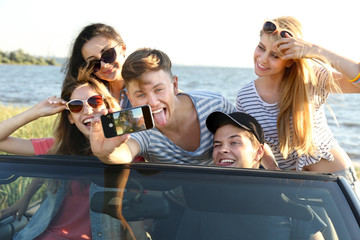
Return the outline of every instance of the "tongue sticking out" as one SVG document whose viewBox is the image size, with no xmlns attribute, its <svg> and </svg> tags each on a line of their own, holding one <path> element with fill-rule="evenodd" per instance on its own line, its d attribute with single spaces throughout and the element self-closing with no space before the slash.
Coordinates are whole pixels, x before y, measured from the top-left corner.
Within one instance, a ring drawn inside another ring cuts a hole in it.
<svg viewBox="0 0 360 240">
<path fill-rule="evenodd" d="M 165 110 L 163 109 L 164 110 L 159 111 L 161 112 L 153 113 L 154 120 L 156 125 L 161 126 L 165 126 L 166 124 L 166 119 Z"/>
</svg>

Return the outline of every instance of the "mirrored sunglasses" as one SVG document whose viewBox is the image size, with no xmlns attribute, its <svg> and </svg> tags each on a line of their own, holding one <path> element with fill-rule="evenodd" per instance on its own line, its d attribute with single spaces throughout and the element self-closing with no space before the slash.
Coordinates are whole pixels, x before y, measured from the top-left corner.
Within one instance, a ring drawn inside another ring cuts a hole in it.
<svg viewBox="0 0 360 240">
<path fill-rule="evenodd" d="M 98 108 L 102 106 L 104 102 L 104 99 L 102 95 L 95 95 L 90 97 L 86 100 L 84 100 L 74 99 L 66 103 L 67 109 L 68 110 L 71 112 L 75 113 L 79 113 L 83 108 L 86 101 L 90 107 L 91 106 L 93 108 Z"/>
<path fill-rule="evenodd" d="M 277 26 L 274 22 L 270 21 L 266 21 L 263 26 L 263 31 L 267 34 L 272 34 L 277 32 Z M 290 31 L 282 30 L 280 31 L 280 35 L 282 38 L 286 38 L 286 34 L 287 34 L 291 37 L 293 37 L 293 35 Z"/>
<path fill-rule="evenodd" d="M 114 47 L 106 50 L 102 53 L 100 59 L 91 60 L 89 64 L 92 68 L 93 73 L 94 73 L 98 72 L 101 68 L 101 61 L 105 63 L 113 63 L 116 59 L 117 56 L 115 48 L 119 45 L 119 44 Z"/>
</svg>

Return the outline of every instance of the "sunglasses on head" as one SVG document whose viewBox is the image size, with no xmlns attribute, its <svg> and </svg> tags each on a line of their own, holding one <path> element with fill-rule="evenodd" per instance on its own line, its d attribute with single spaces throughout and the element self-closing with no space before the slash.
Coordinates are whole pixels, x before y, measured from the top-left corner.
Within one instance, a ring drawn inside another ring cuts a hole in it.
<svg viewBox="0 0 360 240">
<path fill-rule="evenodd" d="M 263 26 L 263 31 L 267 34 L 272 34 L 277 32 L 277 26 L 274 22 L 270 21 L 266 21 Z M 282 30 L 280 31 L 280 35 L 282 38 L 286 38 L 286 34 L 287 34 L 291 37 L 293 37 L 292 33 L 288 31 L 284 30 Z"/>
<path fill-rule="evenodd" d="M 67 109 L 68 110 L 73 113 L 79 113 L 83 108 L 86 101 L 92 108 L 98 108 L 102 106 L 104 102 L 103 100 L 103 96 L 101 95 L 95 95 L 90 97 L 86 100 L 84 100 L 74 99 L 66 103 Z"/>
<path fill-rule="evenodd" d="M 101 68 L 101 61 L 105 63 L 113 63 L 115 60 L 117 56 L 115 48 L 121 44 L 119 44 L 102 52 L 100 59 L 92 60 L 91 60 L 89 64 L 92 68 L 93 73 L 94 73 L 98 72 Z"/>
</svg>

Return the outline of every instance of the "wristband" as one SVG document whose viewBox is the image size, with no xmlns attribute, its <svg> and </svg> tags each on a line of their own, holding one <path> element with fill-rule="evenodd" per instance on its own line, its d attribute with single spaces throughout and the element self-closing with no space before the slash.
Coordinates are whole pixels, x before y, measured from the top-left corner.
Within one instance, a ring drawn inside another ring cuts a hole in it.
<svg viewBox="0 0 360 240">
<path fill-rule="evenodd" d="M 360 83 L 360 72 L 354 79 L 350 80 L 348 80 L 354 84 L 358 83 L 359 81 Z"/>
</svg>

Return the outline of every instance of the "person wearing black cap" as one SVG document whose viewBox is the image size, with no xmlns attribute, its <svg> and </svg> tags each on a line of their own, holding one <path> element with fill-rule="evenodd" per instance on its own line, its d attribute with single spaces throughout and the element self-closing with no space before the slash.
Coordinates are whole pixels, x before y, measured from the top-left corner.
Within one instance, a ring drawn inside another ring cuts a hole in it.
<svg viewBox="0 0 360 240">
<path fill-rule="evenodd" d="M 207 118 L 206 123 L 208 130 L 214 134 L 213 147 L 213 160 L 216 166 L 236 167 L 245 168 L 259 168 L 261 159 L 264 154 L 264 134 L 261 126 L 257 121 L 257 120 L 250 115 L 242 112 L 235 112 L 228 114 L 217 111 L 212 113 Z"/>
<path fill-rule="evenodd" d="M 308 239 L 317 240 L 324 239 L 322 232 L 326 225 L 314 211 L 310 208 L 304 208 L 304 214 L 309 212 L 312 217 L 311 221 L 281 216 L 271 216 L 232 214 L 220 212 L 206 212 L 187 208 L 184 213 L 182 221 L 179 226 L 178 236 L 175 240 L 186 239 L 236 239 L 240 238 L 249 239 L 294 239 Z M 247 168 L 259 168 L 260 161 L 264 153 L 264 134 L 261 125 L 251 115 L 241 112 L 234 112 L 230 114 L 216 111 L 210 114 L 206 120 L 206 125 L 209 131 L 214 134 L 214 144 L 213 159 L 215 164 L 219 166 Z M 228 231 L 219 231 L 219 229 L 232 229 Z"/>
</svg>

